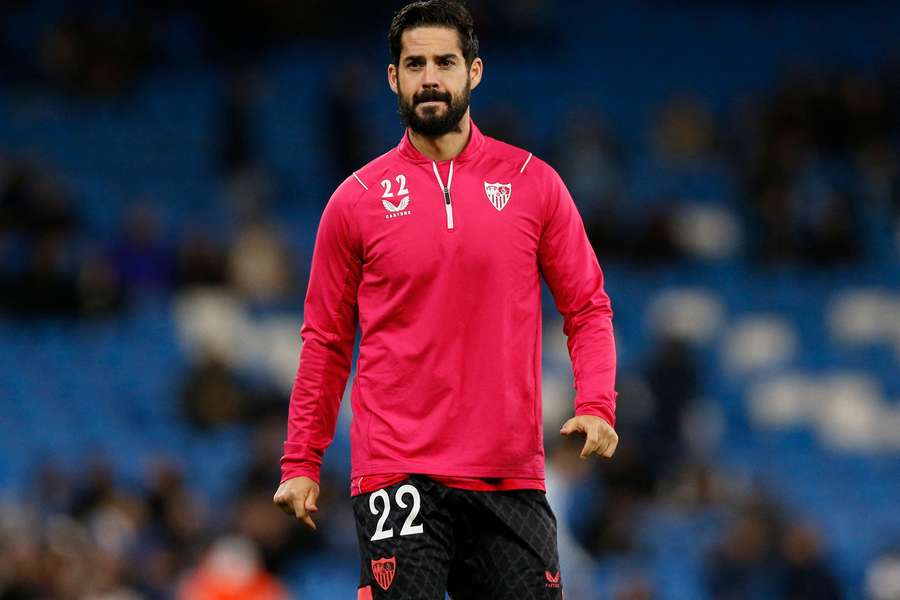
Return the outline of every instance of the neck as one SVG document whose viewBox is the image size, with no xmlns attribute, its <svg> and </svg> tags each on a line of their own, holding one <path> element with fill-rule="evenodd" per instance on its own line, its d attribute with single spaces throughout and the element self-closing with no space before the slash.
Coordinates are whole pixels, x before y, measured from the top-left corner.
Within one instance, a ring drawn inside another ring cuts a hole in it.
<svg viewBox="0 0 900 600">
<path fill-rule="evenodd" d="M 456 129 L 441 136 L 435 137 L 427 137 L 416 133 L 410 129 L 408 133 L 409 139 L 413 146 L 423 154 L 433 160 L 439 161 L 452 159 L 462 152 L 469 140 L 471 129 L 468 109 Z"/>
</svg>

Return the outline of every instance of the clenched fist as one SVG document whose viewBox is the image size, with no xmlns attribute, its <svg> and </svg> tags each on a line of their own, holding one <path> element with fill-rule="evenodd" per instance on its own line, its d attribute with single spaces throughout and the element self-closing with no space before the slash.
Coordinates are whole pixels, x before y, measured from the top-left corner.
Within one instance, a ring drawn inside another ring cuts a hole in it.
<svg viewBox="0 0 900 600">
<path fill-rule="evenodd" d="M 580 458 L 584 459 L 595 453 L 602 457 L 611 458 L 615 452 L 618 442 L 618 435 L 606 421 L 600 417 L 588 415 L 572 417 L 561 427 L 560 434 L 569 435 L 575 432 L 583 433 L 586 438 L 585 444 L 580 454 Z"/>
<path fill-rule="evenodd" d="M 316 504 L 319 494 L 319 485 L 309 477 L 301 476 L 287 480 L 280 485 L 273 498 L 274 503 L 286 513 L 295 517 L 302 522 L 315 531 L 316 526 L 310 515 L 318 510 Z"/>
</svg>

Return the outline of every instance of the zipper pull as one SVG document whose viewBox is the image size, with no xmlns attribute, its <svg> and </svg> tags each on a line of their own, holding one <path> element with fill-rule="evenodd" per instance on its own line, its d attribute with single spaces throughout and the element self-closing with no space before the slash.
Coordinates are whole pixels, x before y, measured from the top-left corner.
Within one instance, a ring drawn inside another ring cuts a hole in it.
<svg viewBox="0 0 900 600">
<path fill-rule="evenodd" d="M 451 201 L 450 195 L 449 188 L 443 188 L 445 202 L 445 206 L 447 218 L 447 226 L 448 230 L 452 230 L 454 228 L 453 221 L 453 217 Z"/>
<path fill-rule="evenodd" d="M 447 220 L 447 226 L 448 230 L 453 230 L 453 220 L 452 207 L 450 193 L 450 186 L 452 185 L 453 167 L 454 163 L 451 159 L 447 184 L 445 187 L 439 173 L 436 162 L 432 161 L 433 170 L 437 181 L 444 197 Z"/>
</svg>

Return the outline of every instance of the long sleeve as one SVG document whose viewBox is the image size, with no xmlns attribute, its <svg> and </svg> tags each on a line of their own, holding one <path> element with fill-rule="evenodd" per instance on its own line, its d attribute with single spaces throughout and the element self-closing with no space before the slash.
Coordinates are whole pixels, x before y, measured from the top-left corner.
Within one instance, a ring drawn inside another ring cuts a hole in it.
<svg viewBox="0 0 900 600">
<path fill-rule="evenodd" d="M 550 167 L 544 187 L 545 203 L 544 227 L 541 235 L 538 259 L 540 269 L 553 295 L 556 306 L 564 320 L 563 330 L 567 338 L 567 345 L 573 368 L 575 395 L 575 415 L 598 415 L 614 427 L 616 400 L 615 381 L 616 357 L 611 304 L 603 285 L 603 274 L 594 251 L 588 240 L 581 217 L 560 176 Z"/>
<path fill-rule="evenodd" d="M 333 439 L 340 404 L 350 371 L 358 316 L 357 291 L 362 272 L 361 245 L 350 212 L 354 203 L 353 188 L 357 184 L 348 180 L 333 195 L 323 211 L 316 237 L 300 335 L 302 340 L 299 365 L 291 394 L 284 454 L 281 460 L 282 482 L 301 475 L 319 481 L 320 468 L 325 451 Z"/>
</svg>

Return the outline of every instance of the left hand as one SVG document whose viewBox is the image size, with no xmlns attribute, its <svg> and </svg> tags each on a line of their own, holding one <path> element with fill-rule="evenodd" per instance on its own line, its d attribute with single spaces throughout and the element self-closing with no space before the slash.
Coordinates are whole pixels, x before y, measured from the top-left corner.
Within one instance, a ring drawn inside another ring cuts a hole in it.
<svg viewBox="0 0 900 600">
<path fill-rule="evenodd" d="M 584 433 L 586 437 L 585 443 L 579 458 L 584 459 L 594 453 L 606 458 L 611 458 L 615 452 L 618 442 L 618 435 L 610 425 L 602 418 L 590 415 L 582 415 L 568 419 L 559 432 L 563 435 L 569 435 L 576 432 Z"/>
</svg>

